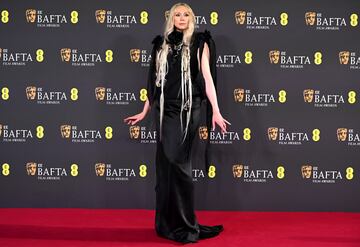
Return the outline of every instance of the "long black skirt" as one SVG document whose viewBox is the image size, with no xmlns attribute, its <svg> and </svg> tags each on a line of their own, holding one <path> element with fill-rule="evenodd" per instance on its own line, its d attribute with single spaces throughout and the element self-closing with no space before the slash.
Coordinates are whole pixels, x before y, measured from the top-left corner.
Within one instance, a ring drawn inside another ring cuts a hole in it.
<svg viewBox="0 0 360 247">
<path fill-rule="evenodd" d="M 192 178 L 192 174 L 191 153 L 193 141 L 199 125 L 201 102 L 200 98 L 194 98 L 192 108 L 191 119 L 188 128 L 188 133 L 184 142 L 180 120 L 181 100 L 165 100 L 163 121 L 162 124 L 162 132 L 160 135 L 159 116 L 159 105 L 155 102 L 156 112 L 156 127 L 158 135 L 157 141 L 156 162 L 156 207 L 155 228 L 158 235 L 175 241 L 184 243 L 197 242 L 198 239 L 208 238 L 218 235 L 223 229 L 222 225 L 214 226 L 205 226 L 198 224 L 194 210 L 194 186 Z M 183 123 L 185 127 L 186 120 L 184 113 Z"/>
</svg>

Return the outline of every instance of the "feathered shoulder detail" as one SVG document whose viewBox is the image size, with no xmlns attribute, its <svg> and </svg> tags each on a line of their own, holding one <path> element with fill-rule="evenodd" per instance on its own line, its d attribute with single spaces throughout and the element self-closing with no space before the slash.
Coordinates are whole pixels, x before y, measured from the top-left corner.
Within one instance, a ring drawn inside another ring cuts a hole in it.
<svg viewBox="0 0 360 247">
<path fill-rule="evenodd" d="M 211 33 L 210 35 L 210 31 L 206 30 L 203 32 L 198 32 L 194 35 L 196 35 L 195 38 L 199 41 L 206 41 L 204 42 L 209 43 L 212 38 Z"/>
<path fill-rule="evenodd" d="M 163 38 L 164 39 L 161 35 L 157 35 L 153 40 L 152 43 L 156 49 L 160 48 L 163 42 Z"/>
</svg>

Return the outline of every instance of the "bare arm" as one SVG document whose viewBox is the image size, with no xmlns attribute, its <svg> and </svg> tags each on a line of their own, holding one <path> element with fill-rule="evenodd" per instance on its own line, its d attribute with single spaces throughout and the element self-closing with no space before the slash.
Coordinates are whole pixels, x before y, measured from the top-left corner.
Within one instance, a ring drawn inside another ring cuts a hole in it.
<svg viewBox="0 0 360 247">
<path fill-rule="evenodd" d="M 201 66 L 203 75 L 205 82 L 206 93 L 208 100 L 209 100 L 212 107 L 213 114 L 212 119 L 212 131 L 213 129 L 214 131 L 216 123 L 220 128 L 222 132 L 227 132 L 226 129 L 226 124 L 232 125 L 229 122 L 223 118 L 220 112 L 218 104 L 217 97 L 213 80 L 212 76 L 211 76 L 209 60 L 210 62 L 210 52 L 207 43 L 204 43 L 204 47 L 202 56 L 201 61 Z"/>
<path fill-rule="evenodd" d="M 125 118 L 124 121 L 125 123 L 133 125 L 144 119 L 147 114 L 151 108 L 148 98 L 144 104 L 143 111 L 138 114 Z"/>
<path fill-rule="evenodd" d="M 206 94 L 212 106 L 213 113 L 219 113 L 220 111 L 218 105 L 216 93 L 214 84 L 213 79 L 211 75 L 209 61 L 210 55 L 209 48 L 207 44 L 208 43 L 204 43 L 204 47 L 201 61 L 201 65 L 202 71 L 205 81 L 206 90 Z"/>
<path fill-rule="evenodd" d="M 146 115 L 149 111 L 151 108 L 148 98 L 147 98 L 146 102 L 144 104 L 143 111 L 142 112 Z"/>
<path fill-rule="evenodd" d="M 125 123 L 133 125 L 144 119 L 149 111 L 150 111 L 151 106 L 150 105 L 149 98 L 147 98 L 144 104 L 142 112 L 139 113 L 135 115 L 127 117 L 124 120 Z M 157 47 L 156 43 L 161 41 L 162 40 L 160 36 L 157 36 L 154 40 L 153 42 L 154 46 L 152 52 L 152 60 L 150 64 L 149 72 L 148 77 L 148 83 L 152 83 L 152 76 L 154 72 L 155 74 L 154 70 L 156 66 L 156 60 L 157 54 L 156 47 Z M 152 85 L 148 84 L 148 90 L 151 90 L 151 86 Z M 150 89 L 149 87 L 150 85 Z"/>
</svg>

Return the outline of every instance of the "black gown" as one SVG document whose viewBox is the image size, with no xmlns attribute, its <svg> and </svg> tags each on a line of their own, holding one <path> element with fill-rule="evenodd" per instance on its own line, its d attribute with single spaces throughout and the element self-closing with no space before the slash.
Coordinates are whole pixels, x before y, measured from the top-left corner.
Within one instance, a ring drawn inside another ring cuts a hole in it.
<svg viewBox="0 0 360 247">
<path fill-rule="evenodd" d="M 164 113 L 162 127 L 161 139 L 160 141 L 159 111 L 160 113 L 159 99 L 160 93 L 159 88 L 155 89 L 153 104 L 155 109 L 155 117 L 157 134 L 156 169 L 156 207 L 155 228 L 158 235 L 179 242 L 185 243 L 196 242 L 200 239 L 209 238 L 218 235 L 223 229 L 222 225 L 214 226 L 205 226 L 198 224 L 194 210 L 194 186 L 192 177 L 191 153 L 193 141 L 198 129 L 200 120 L 200 110 L 203 97 L 201 87 L 195 78 L 199 72 L 196 55 L 192 56 L 196 61 L 192 62 L 193 72 L 194 77 L 193 84 L 193 102 L 191 110 L 191 117 L 185 141 L 183 143 L 183 134 L 180 122 L 181 100 L 181 49 L 176 51 L 173 44 L 179 42 L 179 33 L 173 33 L 170 37 L 170 45 L 173 50 L 169 52 L 168 59 L 169 70 L 166 76 L 166 82 L 164 88 Z M 197 50 L 197 42 L 193 41 L 191 50 L 191 54 L 196 54 Z M 185 114 L 183 114 L 183 123 L 185 123 Z"/>
</svg>

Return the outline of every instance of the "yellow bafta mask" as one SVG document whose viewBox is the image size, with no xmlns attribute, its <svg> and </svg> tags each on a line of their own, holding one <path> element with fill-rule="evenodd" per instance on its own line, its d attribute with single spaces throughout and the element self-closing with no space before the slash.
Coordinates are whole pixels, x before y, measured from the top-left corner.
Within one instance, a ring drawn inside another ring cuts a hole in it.
<svg viewBox="0 0 360 247">
<path fill-rule="evenodd" d="M 305 19 L 306 25 L 313 26 L 315 23 L 316 13 L 314 12 L 306 12 L 305 15 Z"/>
<path fill-rule="evenodd" d="M 96 176 L 104 176 L 105 172 L 105 164 L 103 163 L 97 163 L 96 162 L 95 167 Z"/>
<path fill-rule="evenodd" d="M 139 62 L 140 58 L 140 49 L 131 49 L 130 52 L 130 58 L 131 62 Z"/>
<path fill-rule="evenodd" d="M 130 134 L 130 138 L 133 139 L 138 139 L 140 135 L 140 126 L 130 126 L 129 130 Z"/>
<path fill-rule="evenodd" d="M 96 10 L 95 12 L 96 22 L 99 23 L 104 23 L 105 21 L 106 15 L 106 11 L 104 10 Z"/>
<path fill-rule="evenodd" d="M 312 170 L 312 166 L 310 165 L 303 165 L 301 168 L 302 173 L 302 177 L 305 178 L 311 178 Z"/>
<path fill-rule="evenodd" d="M 309 103 L 313 102 L 314 92 L 314 90 L 312 89 L 305 89 L 303 92 L 304 102 Z"/>
<path fill-rule="evenodd" d="M 280 55 L 280 51 L 276 50 L 273 50 L 269 52 L 269 57 L 271 65 L 272 64 L 278 64 L 279 62 Z"/>
<path fill-rule="evenodd" d="M 337 135 L 338 141 L 346 141 L 347 136 L 347 132 L 348 132 L 347 128 L 338 128 L 337 131 Z"/>
<path fill-rule="evenodd" d="M 241 25 L 245 23 L 246 13 L 245 11 L 236 11 L 235 14 L 235 18 L 236 24 L 240 24 Z"/>
<path fill-rule="evenodd" d="M 26 95 L 28 100 L 34 100 L 36 97 L 36 87 L 32 86 L 28 86 L 30 87 L 26 87 Z"/>
<path fill-rule="evenodd" d="M 105 87 L 96 87 L 95 90 L 95 95 L 97 100 L 102 100 L 100 101 L 104 100 L 105 96 Z"/>
<path fill-rule="evenodd" d="M 234 90 L 234 98 L 235 102 L 242 102 L 244 98 L 244 89 L 238 88 Z"/>
<path fill-rule="evenodd" d="M 34 23 L 36 20 L 36 10 L 34 9 L 27 9 L 26 12 L 26 19 L 28 23 Z"/>
<path fill-rule="evenodd" d="M 199 136 L 201 140 L 204 140 L 208 139 L 208 128 L 205 126 L 200 126 L 199 129 Z"/>
<path fill-rule="evenodd" d="M 350 52 L 348 51 L 343 51 L 339 52 L 339 60 L 340 64 L 344 64 L 344 65 L 348 64 L 350 55 Z"/>
<path fill-rule="evenodd" d="M 71 132 L 71 126 L 69 125 L 61 125 L 60 128 L 61 132 L 61 136 L 64 138 L 70 138 Z"/>
<path fill-rule="evenodd" d="M 269 140 L 277 140 L 278 134 L 278 128 L 276 127 L 272 127 L 268 128 L 268 136 Z"/>
<path fill-rule="evenodd" d="M 26 165 L 27 175 L 31 175 L 32 176 L 36 175 L 37 165 L 35 162 L 28 162 Z"/>
<path fill-rule="evenodd" d="M 233 165 L 233 174 L 234 178 L 238 178 L 242 177 L 243 171 L 244 166 L 240 164 L 235 164 L 237 165 Z"/>
</svg>

